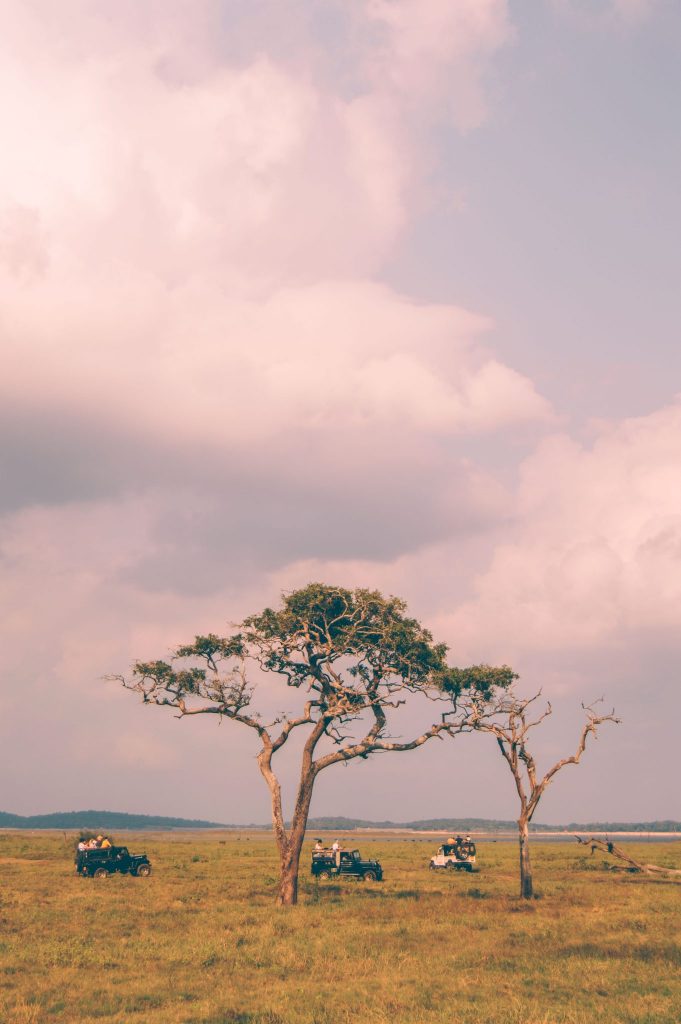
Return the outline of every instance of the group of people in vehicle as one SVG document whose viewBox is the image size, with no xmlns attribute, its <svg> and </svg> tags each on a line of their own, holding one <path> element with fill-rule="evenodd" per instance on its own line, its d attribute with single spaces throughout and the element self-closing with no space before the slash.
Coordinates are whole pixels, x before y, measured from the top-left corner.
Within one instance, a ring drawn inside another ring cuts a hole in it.
<svg viewBox="0 0 681 1024">
<path fill-rule="evenodd" d="M 77 848 L 79 852 L 82 852 L 93 849 L 104 849 L 111 848 L 113 845 L 109 836 L 99 835 L 89 839 L 81 838 L 78 844 Z"/>
<path fill-rule="evenodd" d="M 448 839 L 447 844 L 452 846 L 459 847 L 465 844 L 470 844 L 472 841 L 470 835 L 466 835 L 465 840 L 458 834 L 455 839 L 451 837 Z"/>
<path fill-rule="evenodd" d="M 323 855 L 335 858 L 336 866 L 340 866 L 341 858 L 341 853 L 344 849 L 341 845 L 339 839 L 336 839 L 330 848 L 324 846 L 321 838 L 317 838 L 313 850 L 313 855 Z"/>
</svg>

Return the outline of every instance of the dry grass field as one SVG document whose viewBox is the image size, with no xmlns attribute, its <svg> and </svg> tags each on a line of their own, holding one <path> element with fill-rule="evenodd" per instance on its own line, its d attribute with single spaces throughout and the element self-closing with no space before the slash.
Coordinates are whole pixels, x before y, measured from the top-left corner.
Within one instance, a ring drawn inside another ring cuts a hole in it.
<svg viewBox="0 0 681 1024">
<path fill-rule="evenodd" d="M 477 874 L 430 873 L 427 868 L 432 843 L 362 839 L 362 853 L 380 857 L 386 874 L 385 883 L 313 882 L 304 866 L 300 906 L 282 910 L 273 903 L 276 869 L 273 844 L 261 835 L 203 834 L 116 836 L 134 851 L 147 851 L 155 868 L 150 880 L 118 876 L 99 881 L 78 878 L 62 834 L 0 833 L 0 1020 L 5 1024 L 109 1022 L 115 1024 L 445 1024 L 656 1024 L 681 1020 L 681 886 L 678 882 L 646 879 L 609 868 L 602 857 L 571 845 L 535 843 L 535 879 L 542 898 L 526 904 L 517 899 L 516 848 L 511 844 L 480 844 Z M 658 863 L 681 866 L 681 843 L 652 845 L 643 853 Z"/>
</svg>

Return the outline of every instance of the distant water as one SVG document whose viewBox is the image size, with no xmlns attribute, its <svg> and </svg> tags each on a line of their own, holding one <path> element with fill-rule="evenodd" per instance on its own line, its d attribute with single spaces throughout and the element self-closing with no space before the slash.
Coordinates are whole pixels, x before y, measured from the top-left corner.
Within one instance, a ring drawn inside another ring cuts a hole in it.
<svg viewBox="0 0 681 1024">
<path fill-rule="evenodd" d="M 672 834 L 660 833 L 580 833 L 581 837 L 587 839 L 591 837 L 614 841 L 618 846 L 630 843 L 658 843 L 681 842 L 681 833 Z M 443 832 L 441 836 L 431 835 L 421 835 L 372 833 L 368 829 L 358 838 L 365 838 L 372 841 L 391 842 L 391 841 L 425 843 L 431 845 L 438 844 L 447 837 Z M 518 836 L 511 834 L 471 834 L 473 839 L 478 846 L 499 843 L 518 843 Z M 569 843 L 578 845 L 574 835 L 530 833 L 531 841 L 537 843 Z M 350 834 L 341 833 L 347 842 Z"/>
</svg>

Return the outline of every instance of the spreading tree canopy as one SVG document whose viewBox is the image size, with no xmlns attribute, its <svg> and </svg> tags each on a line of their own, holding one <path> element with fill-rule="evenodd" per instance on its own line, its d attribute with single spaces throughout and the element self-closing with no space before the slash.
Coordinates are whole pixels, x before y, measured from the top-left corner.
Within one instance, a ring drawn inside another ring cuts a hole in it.
<svg viewBox="0 0 681 1024">
<path fill-rule="evenodd" d="M 145 703 L 174 708 L 181 718 L 209 714 L 237 722 L 257 733 L 261 745 L 257 760 L 271 795 L 273 829 L 280 857 L 279 902 L 295 904 L 300 856 L 315 779 L 328 766 L 379 753 L 411 750 L 444 733 L 454 733 L 452 723 L 441 719 L 411 739 L 398 739 L 390 733 L 389 719 L 410 694 L 421 693 L 437 700 L 445 690 L 454 695 L 473 689 L 482 695 L 505 683 L 503 671 L 489 668 L 461 670 L 448 668 L 446 645 L 435 643 L 430 632 L 407 613 L 404 601 L 365 589 L 350 590 L 314 583 L 284 596 L 278 609 L 268 608 L 243 620 L 233 634 L 224 637 L 209 633 L 177 648 L 171 659 L 135 663 L 131 678 L 116 677 L 122 685 L 141 694 Z M 277 754 L 299 729 L 305 736 L 295 806 L 290 825 L 285 824 L 280 781 L 272 765 Z M 256 706 L 257 681 L 248 672 L 271 674 L 301 698 L 296 712 L 267 715 Z"/>
</svg>

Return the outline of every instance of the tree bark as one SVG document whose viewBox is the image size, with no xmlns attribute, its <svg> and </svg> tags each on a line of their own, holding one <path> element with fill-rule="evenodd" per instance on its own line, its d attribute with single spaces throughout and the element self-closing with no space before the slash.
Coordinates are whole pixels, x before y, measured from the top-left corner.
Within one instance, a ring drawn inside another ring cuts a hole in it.
<svg viewBox="0 0 681 1024">
<path fill-rule="evenodd" d="M 323 727 L 318 726 L 306 744 L 304 752 L 299 787 L 293 816 L 290 827 L 287 832 L 284 819 L 280 784 L 271 767 L 272 745 L 266 745 L 258 757 L 259 768 L 271 792 L 273 830 L 280 858 L 280 875 L 278 893 L 278 904 L 285 906 L 296 905 L 298 897 L 298 880 L 300 856 L 303 845 L 315 779 L 317 772 L 312 759 L 312 753 Z"/>
<path fill-rule="evenodd" d="M 281 853 L 281 869 L 278 902 L 282 905 L 296 905 L 298 896 L 298 878 L 300 857 L 304 840 L 316 773 L 309 758 L 305 758 L 294 813 L 284 849 Z"/>
<path fill-rule="evenodd" d="M 284 849 L 281 852 L 281 869 L 279 889 L 279 901 L 282 906 L 294 906 L 298 901 L 298 873 L 300 869 L 300 856 L 305 838 L 305 831 L 310 802 L 312 798 L 312 785 L 315 775 L 311 772 L 301 779 L 296 806 Z"/>
<path fill-rule="evenodd" d="M 282 858 L 281 862 L 279 888 L 278 891 L 278 903 L 283 906 L 291 906 L 297 904 L 298 898 L 298 880 L 299 870 L 300 848 L 288 852 Z"/>
<path fill-rule="evenodd" d="M 527 820 L 521 817 L 518 822 L 519 832 L 520 881 L 520 897 L 524 899 L 532 899 L 534 895 L 529 842 L 529 824 Z"/>
</svg>

